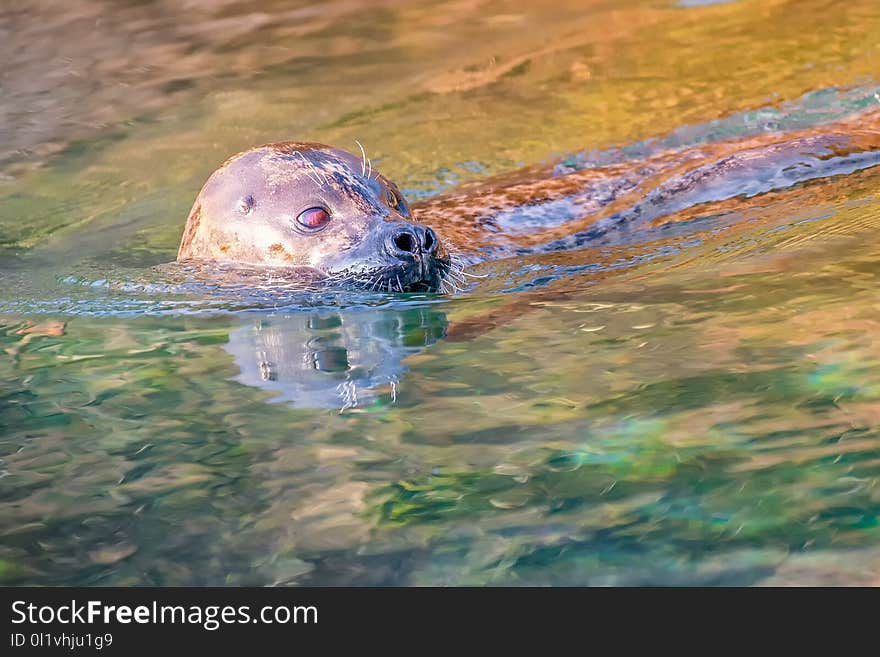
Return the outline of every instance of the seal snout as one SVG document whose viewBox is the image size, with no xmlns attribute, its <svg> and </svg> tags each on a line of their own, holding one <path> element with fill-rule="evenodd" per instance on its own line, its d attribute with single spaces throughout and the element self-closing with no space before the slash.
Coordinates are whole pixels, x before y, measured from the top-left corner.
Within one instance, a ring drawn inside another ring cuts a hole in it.
<svg viewBox="0 0 880 657">
<path fill-rule="evenodd" d="M 400 283 L 406 291 L 421 289 L 434 289 L 442 278 L 443 262 L 446 257 L 438 236 L 430 227 L 404 222 L 388 224 L 384 232 L 384 250 L 394 264 L 391 265 L 397 272 L 392 279 L 399 276 Z"/>
<path fill-rule="evenodd" d="M 388 250 L 390 254 L 403 259 L 408 259 L 415 256 L 430 255 L 437 251 L 438 237 L 431 228 L 415 225 L 403 224 L 395 227 L 391 232 L 388 242 Z"/>
</svg>

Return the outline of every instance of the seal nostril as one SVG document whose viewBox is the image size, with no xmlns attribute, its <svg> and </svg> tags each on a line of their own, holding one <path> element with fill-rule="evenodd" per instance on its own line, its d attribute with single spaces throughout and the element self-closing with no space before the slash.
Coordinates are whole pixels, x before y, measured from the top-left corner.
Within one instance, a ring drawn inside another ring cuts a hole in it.
<svg viewBox="0 0 880 657">
<path fill-rule="evenodd" d="M 413 253 L 418 250 L 416 238 L 410 233 L 406 232 L 403 232 L 396 235 L 393 240 L 395 246 L 400 250 L 404 252 Z"/>
<path fill-rule="evenodd" d="M 423 250 L 428 253 L 432 252 L 436 248 L 437 242 L 437 238 L 435 232 L 430 228 L 426 228 L 424 233 Z"/>
</svg>

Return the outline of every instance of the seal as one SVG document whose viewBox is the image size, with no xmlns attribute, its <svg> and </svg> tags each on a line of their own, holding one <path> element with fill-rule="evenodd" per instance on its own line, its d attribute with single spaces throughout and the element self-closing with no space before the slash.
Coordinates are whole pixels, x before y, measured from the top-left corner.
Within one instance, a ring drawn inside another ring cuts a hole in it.
<svg viewBox="0 0 880 657">
<path fill-rule="evenodd" d="M 212 174 L 202 188 L 188 216 L 176 260 L 281 268 L 334 284 L 390 292 L 446 291 L 444 280 L 454 270 L 451 255 L 431 228 L 413 222 L 409 206 L 397 186 L 374 169 L 364 153 L 362 159 L 344 150 L 312 142 L 278 142 L 257 147 L 232 156 Z"/>
</svg>

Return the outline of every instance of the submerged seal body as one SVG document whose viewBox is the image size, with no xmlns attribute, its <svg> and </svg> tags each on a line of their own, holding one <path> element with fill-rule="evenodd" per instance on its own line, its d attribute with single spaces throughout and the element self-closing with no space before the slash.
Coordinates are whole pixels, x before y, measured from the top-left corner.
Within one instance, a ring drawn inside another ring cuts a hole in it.
<svg viewBox="0 0 880 657">
<path fill-rule="evenodd" d="M 308 142 L 280 142 L 257 147 L 231 157 L 214 172 L 202 188 L 188 216 L 177 257 L 178 261 L 211 261 L 219 263 L 288 268 L 337 283 L 370 289 L 403 292 L 440 290 L 451 266 L 450 255 L 432 229 L 412 222 L 409 207 L 396 185 L 374 170 L 369 162 L 343 150 Z"/>
</svg>

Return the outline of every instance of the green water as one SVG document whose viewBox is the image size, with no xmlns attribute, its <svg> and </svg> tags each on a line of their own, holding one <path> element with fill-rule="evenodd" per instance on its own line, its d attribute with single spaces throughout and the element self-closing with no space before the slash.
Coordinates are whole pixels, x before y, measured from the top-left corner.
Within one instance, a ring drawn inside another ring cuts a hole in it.
<svg viewBox="0 0 880 657">
<path fill-rule="evenodd" d="M 880 9 L 874 1 L 752 0 L 714 4 L 658 1 L 531 3 L 462 2 L 346 3 L 199 3 L 183 21 L 169 2 L 124 3 L 78 0 L 46 20 L 44 4 L 0 15 L 10 67 L 4 79 L 0 196 L 0 583 L 54 585 L 879 584 L 880 566 L 880 169 L 862 171 L 754 198 L 734 212 L 707 216 L 635 245 L 478 262 L 469 291 L 454 296 L 317 293 L 172 285 L 150 267 L 173 260 L 185 217 L 201 183 L 218 163 L 241 148 L 277 139 L 313 139 L 354 149 L 355 138 L 413 200 L 528 164 L 621 161 L 658 149 L 811 126 L 870 109 L 880 86 Z M 20 48 L 23 37 L 55 54 Z"/>
</svg>

